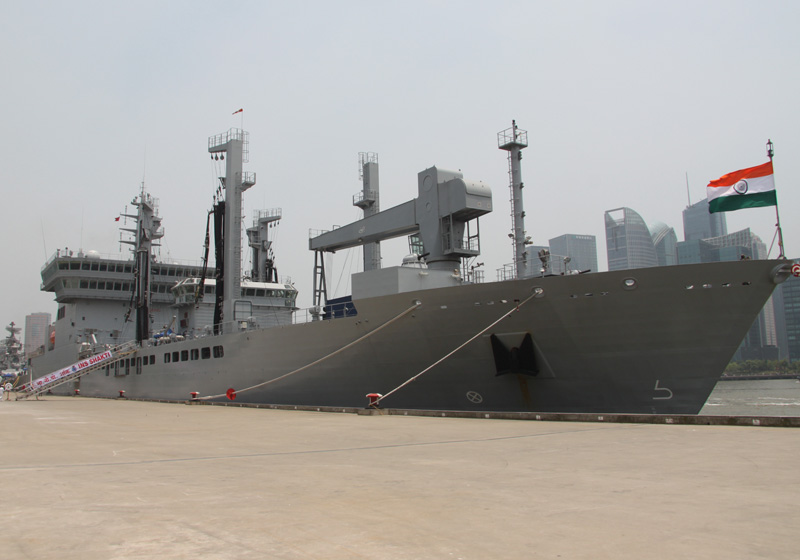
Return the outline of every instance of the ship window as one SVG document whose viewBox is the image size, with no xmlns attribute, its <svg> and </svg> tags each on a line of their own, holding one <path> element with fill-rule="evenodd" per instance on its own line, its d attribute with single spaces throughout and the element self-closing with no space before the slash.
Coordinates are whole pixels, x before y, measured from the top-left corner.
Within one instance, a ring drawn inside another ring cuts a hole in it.
<svg viewBox="0 0 800 560">
<path fill-rule="evenodd" d="M 121 291 L 122 287 L 122 284 L 118 282 L 114 284 L 114 289 L 118 291 Z"/>
<path fill-rule="evenodd" d="M 105 375 L 108 376 L 109 376 L 110 372 L 110 365 L 106 365 L 105 368 Z"/>
<path fill-rule="evenodd" d="M 172 361 L 174 362 L 178 362 L 179 360 L 179 351 L 173 351 L 172 354 Z"/>
<path fill-rule="evenodd" d="M 264 297 L 265 293 L 265 290 L 263 289 L 257 289 L 255 294 L 257 298 L 258 297 Z"/>
<path fill-rule="evenodd" d="M 98 263 L 92 263 L 91 266 L 91 270 L 94 271 L 98 271 L 99 267 Z"/>
<path fill-rule="evenodd" d="M 224 356 L 224 351 L 223 346 L 214 346 L 213 348 L 213 352 L 214 358 L 220 358 Z"/>
<path fill-rule="evenodd" d="M 155 355 L 151 355 L 149 361 L 151 366 L 155 364 Z"/>
<path fill-rule="evenodd" d="M 146 356 L 138 359 L 141 361 L 142 366 L 146 366 L 145 367 L 149 365 L 149 358 Z"/>
<path fill-rule="evenodd" d="M 90 270 L 90 263 L 82 263 L 81 268 L 81 270 L 86 270 L 86 271 Z"/>
<path fill-rule="evenodd" d="M 205 288 L 204 290 L 206 294 L 214 294 L 215 292 L 215 286 L 205 286 Z"/>
<path fill-rule="evenodd" d="M 96 289 L 97 287 L 97 282 L 95 281 L 91 281 L 89 284 L 89 288 L 92 289 Z"/>
<path fill-rule="evenodd" d="M 107 282 L 106 285 L 105 289 L 108 290 L 113 290 L 114 286 L 113 282 Z"/>
<path fill-rule="evenodd" d="M 167 275 L 170 276 L 175 276 L 175 269 L 169 267 Z"/>
<path fill-rule="evenodd" d="M 59 270 L 68 270 L 69 268 L 69 263 L 67 262 L 59 262 L 58 265 Z"/>
<path fill-rule="evenodd" d="M 130 359 L 125 359 L 125 375 L 129 375 L 130 371 Z"/>
<path fill-rule="evenodd" d="M 81 280 L 80 283 L 80 288 L 83 289 L 88 289 L 89 286 L 88 281 L 84 280 Z"/>
<path fill-rule="evenodd" d="M 182 350 L 181 353 L 181 361 L 188 361 L 189 359 L 189 351 L 187 350 Z"/>
<path fill-rule="evenodd" d="M 102 262 L 99 266 L 99 271 L 107 271 L 107 265 L 103 263 Z"/>
<path fill-rule="evenodd" d="M 70 265 L 70 270 L 79 270 L 80 268 L 80 263 L 78 262 L 71 262 Z"/>
<path fill-rule="evenodd" d="M 203 347 L 201 350 L 201 355 L 202 359 L 209 359 L 211 356 L 211 352 L 209 347 Z"/>
<path fill-rule="evenodd" d="M 130 284 L 126 283 L 124 283 L 123 286 L 123 291 L 130 291 Z"/>
<path fill-rule="evenodd" d="M 164 363 L 170 363 L 171 359 L 170 361 L 171 356 L 169 352 L 168 352 L 164 354 Z"/>
<path fill-rule="evenodd" d="M 191 360 L 198 360 L 199 358 L 199 350 L 197 349 L 192 349 L 191 352 Z"/>
<path fill-rule="evenodd" d="M 124 271 L 126 274 L 130 274 L 132 271 L 132 267 L 129 265 L 125 265 L 124 267 Z"/>
</svg>

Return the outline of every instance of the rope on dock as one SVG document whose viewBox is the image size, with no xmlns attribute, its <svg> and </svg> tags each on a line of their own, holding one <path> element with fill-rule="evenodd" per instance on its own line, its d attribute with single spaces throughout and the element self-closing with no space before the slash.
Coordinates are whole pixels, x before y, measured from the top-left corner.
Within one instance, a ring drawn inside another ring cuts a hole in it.
<svg viewBox="0 0 800 560">
<path fill-rule="evenodd" d="M 259 388 L 286 378 L 318 364 L 340 353 L 370 337 L 396 321 L 420 307 L 422 303 L 418 301 L 413 305 L 393 318 L 355 340 L 335 351 L 313 362 L 273 379 L 239 390 L 235 391 L 236 395 L 254 389 Z M 228 396 L 227 392 L 222 394 L 200 397 L 198 397 L 194 400 L 209 400 Z"/>
</svg>

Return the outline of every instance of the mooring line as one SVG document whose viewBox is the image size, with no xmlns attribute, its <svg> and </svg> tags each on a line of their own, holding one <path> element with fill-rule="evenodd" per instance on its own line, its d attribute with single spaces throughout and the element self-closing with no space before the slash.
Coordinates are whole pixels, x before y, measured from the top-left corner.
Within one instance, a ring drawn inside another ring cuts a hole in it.
<svg viewBox="0 0 800 560">
<path fill-rule="evenodd" d="M 375 399 L 370 405 L 374 407 L 387 397 L 413 382 L 422 375 L 430 370 L 457 352 L 493 327 L 509 316 L 513 313 L 520 310 L 520 307 L 524 305 L 531 299 L 540 294 L 537 291 L 530 295 L 530 296 L 482 330 L 450 352 L 426 368 L 386 394 Z"/>
<path fill-rule="evenodd" d="M 318 364 L 342 352 L 368 338 L 419 307 L 422 303 L 418 301 L 412 306 L 378 327 L 339 349 L 313 362 L 273 379 L 239 390 L 234 392 L 237 394 L 268 385 L 286 378 Z M 227 392 L 222 394 L 202 397 L 198 397 L 193 400 L 208 400 L 228 396 Z"/>
</svg>

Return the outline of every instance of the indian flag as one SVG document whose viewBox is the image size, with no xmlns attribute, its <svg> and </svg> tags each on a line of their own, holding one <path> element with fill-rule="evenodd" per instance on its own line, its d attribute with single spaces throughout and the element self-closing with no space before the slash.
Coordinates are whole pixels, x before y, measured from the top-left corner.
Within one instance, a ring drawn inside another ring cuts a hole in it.
<svg viewBox="0 0 800 560">
<path fill-rule="evenodd" d="M 707 187 L 707 196 L 710 213 L 738 210 L 738 209 L 777 205 L 772 162 L 761 165 L 732 172 L 710 182 Z"/>
</svg>

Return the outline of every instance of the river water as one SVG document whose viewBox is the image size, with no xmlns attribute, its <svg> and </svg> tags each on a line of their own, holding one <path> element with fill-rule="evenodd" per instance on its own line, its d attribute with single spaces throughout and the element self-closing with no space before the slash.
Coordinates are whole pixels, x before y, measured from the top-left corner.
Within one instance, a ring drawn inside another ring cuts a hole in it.
<svg viewBox="0 0 800 560">
<path fill-rule="evenodd" d="M 800 380 L 794 379 L 780 379 L 776 380 L 745 380 L 719 381 L 701 411 L 700 415 L 766 416 L 789 416 L 796 417 L 800 416 Z"/>
</svg>

